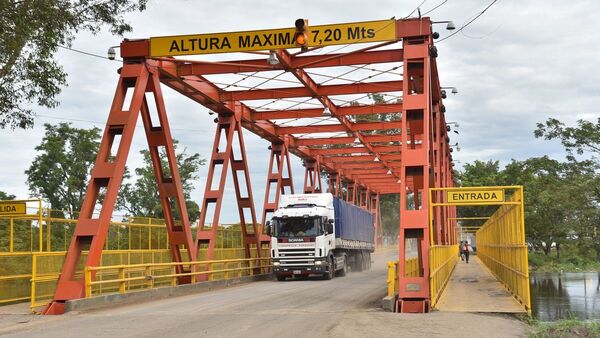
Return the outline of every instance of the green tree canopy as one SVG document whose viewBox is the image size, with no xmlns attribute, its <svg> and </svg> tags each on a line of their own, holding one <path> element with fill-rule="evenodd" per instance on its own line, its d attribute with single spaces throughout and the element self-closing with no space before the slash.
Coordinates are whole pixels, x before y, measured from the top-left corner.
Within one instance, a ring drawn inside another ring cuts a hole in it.
<svg viewBox="0 0 600 338">
<path fill-rule="evenodd" d="M 125 22 L 123 15 L 128 12 L 144 10 L 148 0 L 19 0 L 5 0 L 0 2 L 0 127 L 25 128 L 33 126 L 33 114 L 32 105 L 36 104 L 44 107 L 53 108 L 58 105 L 56 97 L 66 83 L 66 73 L 53 57 L 59 46 L 70 46 L 76 33 L 83 31 L 98 33 L 104 25 L 114 34 L 121 35 L 132 30 L 131 26 Z"/>
<path fill-rule="evenodd" d="M 13 200 L 17 197 L 15 195 L 9 194 L 3 191 L 0 191 L 0 200 Z"/>
<path fill-rule="evenodd" d="M 533 134 L 537 137 L 543 137 L 548 140 L 559 139 L 572 160 L 574 153 L 581 155 L 589 153 L 596 156 L 600 155 L 600 117 L 596 123 L 584 120 L 577 120 L 577 127 L 568 127 L 558 120 L 551 118 L 543 123 L 538 123 L 537 128 Z"/>
<path fill-rule="evenodd" d="M 90 129 L 81 129 L 72 127 L 70 123 L 61 123 L 57 125 L 45 124 L 45 135 L 41 143 L 35 149 L 38 153 L 31 165 L 25 172 L 30 193 L 35 196 L 39 196 L 49 202 L 51 209 L 68 211 L 69 217 L 74 218 L 81 207 L 91 172 L 92 166 L 96 158 L 99 145 L 100 129 L 96 128 Z"/>
<path fill-rule="evenodd" d="M 164 217 L 158 194 L 151 158 L 148 150 L 143 150 L 139 152 L 143 155 L 143 166 L 135 169 L 135 173 L 138 178 L 132 183 L 128 182 L 123 185 L 117 202 L 117 206 L 131 214 L 137 216 L 161 218 Z M 191 200 L 191 192 L 193 188 L 193 181 L 198 179 L 198 170 L 205 162 L 197 152 L 191 155 L 186 154 L 186 149 L 177 153 L 177 141 L 174 139 L 178 167 L 188 213 L 191 222 L 197 220 L 200 212 L 198 204 Z M 160 155 L 163 167 L 167 167 L 166 153 L 161 153 Z M 173 207 L 175 219 L 179 219 L 179 213 L 177 209 Z"/>
</svg>

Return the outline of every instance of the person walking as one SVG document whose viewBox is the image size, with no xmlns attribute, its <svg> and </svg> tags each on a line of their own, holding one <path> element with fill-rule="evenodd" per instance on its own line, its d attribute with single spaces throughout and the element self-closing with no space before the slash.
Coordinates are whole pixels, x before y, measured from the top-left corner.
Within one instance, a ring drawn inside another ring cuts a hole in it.
<svg viewBox="0 0 600 338">
<path fill-rule="evenodd" d="M 468 242 L 469 241 L 464 241 L 461 247 L 461 251 L 465 258 L 465 260 L 467 264 L 469 263 L 470 245 Z"/>
</svg>

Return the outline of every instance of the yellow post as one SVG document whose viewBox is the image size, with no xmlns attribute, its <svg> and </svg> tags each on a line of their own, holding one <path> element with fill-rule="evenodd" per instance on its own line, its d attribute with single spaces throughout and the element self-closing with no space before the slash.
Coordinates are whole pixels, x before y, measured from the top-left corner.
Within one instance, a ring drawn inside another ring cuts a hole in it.
<svg viewBox="0 0 600 338">
<path fill-rule="evenodd" d="M 9 244 L 9 252 L 11 252 L 11 254 L 14 250 L 14 218 L 11 217 L 10 220 L 10 225 Z"/>
<path fill-rule="evenodd" d="M 152 266 L 148 265 L 145 268 L 145 275 L 147 282 L 148 289 L 149 288 L 153 288 L 153 280 L 151 271 L 151 267 Z"/>
<path fill-rule="evenodd" d="M 388 275 L 387 279 L 388 287 L 388 296 L 394 296 L 395 294 L 395 279 L 397 262 L 390 261 L 389 263 L 388 261 Z"/>
<path fill-rule="evenodd" d="M 38 217 L 39 227 L 39 252 L 43 252 L 43 227 L 42 222 L 43 218 L 42 209 L 42 203 L 41 199 L 39 200 L 38 201 L 38 207 L 39 207 L 38 211 L 39 219 Z"/>
<path fill-rule="evenodd" d="M 526 269 L 524 269 L 526 272 L 526 280 L 525 287 L 526 299 L 527 307 L 529 315 L 531 315 L 531 306 L 530 291 L 530 287 L 529 278 L 530 280 L 528 265 L 528 251 L 526 247 L 524 251 L 525 257 Z M 521 217 L 521 230 L 522 238 L 521 236 L 522 243 L 526 243 L 525 234 L 525 228 L 524 215 L 525 217 L 524 208 L 524 190 L 523 186 L 519 186 L 519 194 L 521 205 L 520 203 Z"/>
<path fill-rule="evenodd" d="M 84 269 L 85 290 L 85 298 L 90 298 L 92 295 L 91 274 L 91 271 L 88 266 L 85 266 Z"/>
<path fill-rule="evenodd" d="M 119 292 L 121 293 L 125 293 L 126 291 L 126 283 L 124 279 L 125 279 L 125 268 L 121 267 L 119 267 Z"/>
<path fill-rule="evenodd" d="M 32 310 L 36 303 L 35 301 L 36 297 L 36 289 L 37 269 L 37 256 L 34 252 L 32 255 L 32 270 L 31 287 L 30 308 L 31 306 Z"/>
</svg>

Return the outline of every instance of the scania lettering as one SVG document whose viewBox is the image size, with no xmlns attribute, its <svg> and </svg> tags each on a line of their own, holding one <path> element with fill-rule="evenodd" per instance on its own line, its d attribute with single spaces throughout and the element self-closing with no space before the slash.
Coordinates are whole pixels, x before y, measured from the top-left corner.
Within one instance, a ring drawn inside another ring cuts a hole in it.
<svg viewBox="0 0 600 338">
<path fill-rule="evenodd" d="M 271 255 L 274 267 L 273 271 L 279 282 L 294 276 L 320 275 L 325 279 L 332 279 L 335 275 L 344 276 L 349 270 L 356 271 L 362 271 L 370 268 L 371 260 L 370 256 L 374 249 L 374 216 L 366 210 L 348 203 L 330 194 L 311 194 L 281 195 L 278 208 L 274 213 L 272 220 L 267 223 L 267 232 L 271 237 Z"/>
</svg>

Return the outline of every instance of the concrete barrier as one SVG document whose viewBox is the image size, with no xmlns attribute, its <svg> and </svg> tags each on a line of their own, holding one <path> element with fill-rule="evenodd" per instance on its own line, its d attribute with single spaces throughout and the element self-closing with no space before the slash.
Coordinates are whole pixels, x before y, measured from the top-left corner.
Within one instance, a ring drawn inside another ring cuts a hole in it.
<svg viewBox="0 0 600 338">
<path fill-rule="evenodd" d="M 180 285 L 173 287 L 166 287 L 142 290 L 121 294 L 121 293 L 101 295 L 90 298 L 85 298 L 67 301 L 65 305 L 65 312 L 90 310 L 142 302 L 200 293 L 256 281 L 268 280 L 272 278 L 272 274 L 261 274 L 263 275 L 247 276 L 232 279 L 202 282 L 191 284 Z"/>
</svg>

